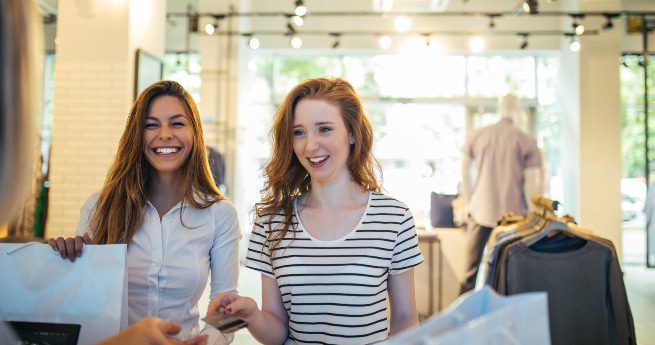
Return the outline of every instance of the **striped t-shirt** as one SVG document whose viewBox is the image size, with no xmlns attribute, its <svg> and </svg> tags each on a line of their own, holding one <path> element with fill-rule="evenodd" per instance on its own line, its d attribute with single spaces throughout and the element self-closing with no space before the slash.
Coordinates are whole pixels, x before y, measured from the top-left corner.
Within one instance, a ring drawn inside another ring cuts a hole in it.
<svg viewBox="0 0 655 345">
<path fill-rule="evenodd" d="M 358 225 L 348 234 L 337 240 L 322 241 L 312 237 L 298 220 L 296 207 L 292 220 L 296 230 L 290 229 L 271 256 L 269 249 L 265 243 L 271 225 L 274 231 L 280 227 L 285 215 L 281 213 L 258 218 L 253 229 L 247 255 L 246 266 L 277 280 L 289 321 L 289 337 L 285 344 L 367 344 L 387 339 L 387 282 L 390 274 L 399 274 L 421 263 L 423 259 L 419 250 L 412 214 L 405 204 L 387 195 L 371 192 L 366 209 Z"/>
</svg>

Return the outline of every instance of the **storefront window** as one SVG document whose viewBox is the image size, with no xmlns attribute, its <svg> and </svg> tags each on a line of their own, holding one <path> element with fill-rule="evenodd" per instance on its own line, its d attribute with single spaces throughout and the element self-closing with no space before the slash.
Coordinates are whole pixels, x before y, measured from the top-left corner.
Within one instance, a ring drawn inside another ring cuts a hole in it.
<svg viewBox="0 0 655 345">
<path fill-rule="evenodd" d="M 520 97 L 532 99 L 536 97 L 535 64 L 535 57 L 479 56 L 472 56 L 467 59 L 468 95 L 474 97 L 499 97 L 504 95 L 509 92 L 514 93 Z"/>
</svg>

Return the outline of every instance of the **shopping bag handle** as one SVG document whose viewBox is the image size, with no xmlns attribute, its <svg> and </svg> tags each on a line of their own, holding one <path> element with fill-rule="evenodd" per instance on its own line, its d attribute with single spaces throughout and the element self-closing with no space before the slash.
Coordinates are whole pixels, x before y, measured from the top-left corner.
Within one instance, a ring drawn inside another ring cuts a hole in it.
<svg viewBox="0 0 655 345">
<path fill-rule="evenodd" d="M 31 245 L 36 244 L 40 244 L 42 243 L 38 242 L 33 241 L 33 242 L 24 243 L 24 244 L 6 252 L 6 255 L 10 255 L 14 253 Z M 54 255 L 59 255 L 59 253 L 55 252 L 54 251 Z"/>
</svg>

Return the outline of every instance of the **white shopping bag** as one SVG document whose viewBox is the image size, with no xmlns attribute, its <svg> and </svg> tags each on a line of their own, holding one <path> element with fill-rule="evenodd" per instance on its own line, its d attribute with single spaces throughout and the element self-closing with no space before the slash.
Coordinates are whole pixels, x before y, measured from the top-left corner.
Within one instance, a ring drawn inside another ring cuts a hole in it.
<svg viewBox="0 0 655 345">
<path fill-rule="evenodd" d="M 127 325 L 127 293 L 126 244 L 109 245 L 85 245 L 83 255 L 73 263 L 64 259 L 47 244 L 34 243 L 20 244 L 1 243 L 0 251 L 0 320 L 9 321 L 24 321 L 77 324 L 81 325 L 79 344 L 93 344 L 114 334 Z"/>
<path fill-rule="evenodd" d="M 457 345 L 461 344 L 474 345 L 550 345 L 550 335 L 548 318 L 547 297 L 546 292 L 537 292 L 514 295 L 505 297 L 496 294 L 490 287 L 486 286 L 480 290 L 463 295 L 448 308 L 441 313 L 425 321 L 417 328 L 392 337 L 382 344 L 389 345 Z"/>
</svg>

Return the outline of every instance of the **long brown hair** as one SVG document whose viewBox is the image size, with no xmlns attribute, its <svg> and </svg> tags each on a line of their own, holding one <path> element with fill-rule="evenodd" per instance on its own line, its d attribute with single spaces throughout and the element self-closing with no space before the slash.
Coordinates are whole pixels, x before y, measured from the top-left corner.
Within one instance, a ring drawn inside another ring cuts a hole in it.
<svg viewBox="0 0 655 345">
<path fill-rule="evenodd" d="M 290 92 L 276 113 L 270 134 L 273 150 L 271 158 L 265 166 L 266 183 L 261 191 L 263 200 L 255 205 L 256 216 L 273 216 L 282 210 L 285 217 L 280 231 L 269 231 L 267 242 L 271 252 L 276 248 L 292 226 L 293 204 L 295 198 L 311 190 L 311 180 L 309 174 L 299 161 L 293 150 L 293 125 L 295 108 L 302 99 L 316 99 L 328 101 L 338 106 L 347 129 L 354 139 L 354 143 L 350 145 L 350 152 L 347 163 L 348 169 L 352 179 L 364 190 L 380 192 L 381 188 L 376 178 L 376 171 L 380 172 L 379 164 L 372 154 L 373 130 L 357 94 L 351 85 L 343 79 L 314 78 L 309 79 L 298 85 Z"/>
<path fill-rule="evenodd" d="M 193 136 L 193 146 L 187 161 L 183 164 L 180 182 L 182 197 L 181 219 L 183 209 L 187 203 L 197 208 L 206 208 L 215 202 L 224 198 L 219 192 L 210 173 L 198 109 L 190 94 L 179 84 L 173 81 L 160 81 L 150 86 L 140 94 L 130 110 L 126 125 L 119 143 L 118 152 L 106 178 L 89 226 L 93 231 L 93 244 L 110 244 L 123 242 L 129 244 L 136 231 L 143 221 L 149 184 L 155 172 L 144 155 L 144 140 L 145 120 L 153 100 L 162 96 L 172 96 L 180 101 L 192 126 Z"/>
</svg>

